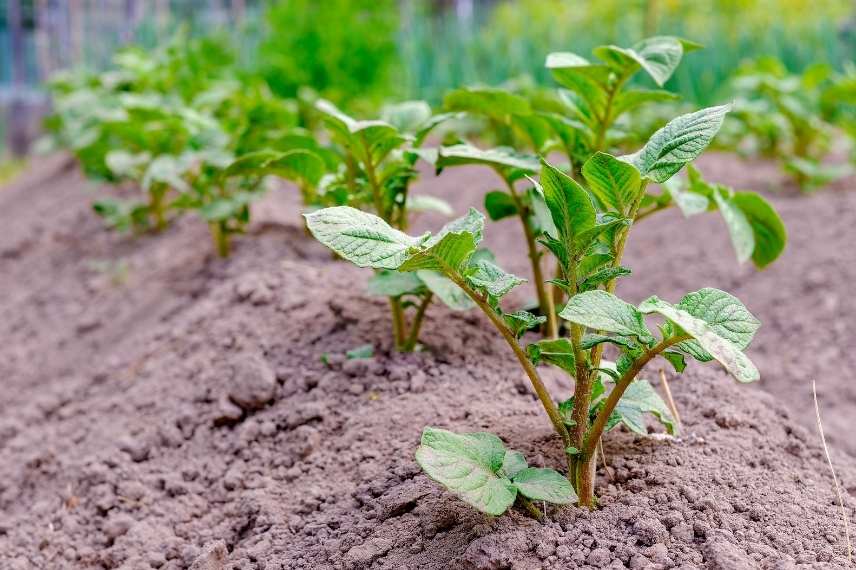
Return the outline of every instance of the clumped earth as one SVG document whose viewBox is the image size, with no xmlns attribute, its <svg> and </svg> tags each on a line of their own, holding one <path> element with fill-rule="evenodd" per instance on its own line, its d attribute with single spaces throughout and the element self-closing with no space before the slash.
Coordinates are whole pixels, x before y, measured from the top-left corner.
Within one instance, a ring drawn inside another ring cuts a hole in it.
<svg viewBox="0 0 856 570">
<path fill-rule="evenodd" d="M 736 264 L 724 230 L 714 216 L 685 220 L 675 211 L 639 225 L 628 259 L 635 276 L 621 295 L 634 301 L 651 292 L 670 300 L 701 286 L 717 286 L 738 295 L 764 323 L 749 353 L 763 374 L 759 388 L 738 386 L 713 366 L 696 366 L 671 384 L 683 422 L 679 439 L 612 432 L 605 440 L 606 467 L 598 469 L 599 511 L 549 509 L 545 525 L 517 513 L 492 519 L 473 510 L 423 476 L 412 458 L 423 426 L 494 431 L 538 466 L 561 466 L 562 450 L 512 357 L 481 316 L 433 307 L 425 326 L 422 353 L 391 354 L 387 304 L 363 292 L 368 273 L 332 260 L 328 251 L 305 235 L 286 189 L 262 204 L 250 237 L 237 240 L 234 258 L 224 262 L 212 256 L 206 226 L 184 219 L 161 235 L 133 239 L 106 232 L 88 209 L 92 188 L 64 157 L 54 157 L 0 192 L 0 336 L 0 369 L 5 395 L 0 401 L 0 568 L 326 569 L 751 568 L 844 568 L 847 564 L 841 515 L 816 431 L 810 385 L 816 379 L 826 428 L 853 527 L 856 521 L 855 385 L 849 373 L 856 365 L 848 340 L 856 337 L 856 305 L 847 299 L 856 276 L 856 258 L 848 212 L 856 211 L 856 194 L 837 187 L 809 199 L 789 192 L 771 195 L 790 229 L 791 243 L 783 258 L 762 274 Z M 497 183 L 480 168 L 464 169 L 425 179 L 420 189 L 447 197 L 461 211 Z M 700 164 L 709 178 L 759 190 L 779 182 L 774 169 L 715 154 Z M 487 241 L 505 267 L 525 276 L 528 263 L 518 252 L 519 228 L 510 220 L 487 226 Z M 557 398 L 572 392 L 568 379 L 544 370 Z M 375 357 L 348 360 L 343 352 L 368 342 L 375 346 Z M 416 226 L 431 227 L 443 220 L 426 215 Z M 645 376 L 657 383 L 657 368 L 649 366 Z M 525 288 L 512 301 L 527 302 Z"/>
</svg>

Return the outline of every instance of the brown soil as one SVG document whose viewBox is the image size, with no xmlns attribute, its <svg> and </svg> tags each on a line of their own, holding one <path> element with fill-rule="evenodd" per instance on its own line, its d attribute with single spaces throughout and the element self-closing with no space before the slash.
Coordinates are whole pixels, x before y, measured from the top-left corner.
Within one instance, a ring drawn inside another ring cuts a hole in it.
<svg viewBox="0 0 856 570">
<path fill-rule="evenodd" d="M 422 336 L 426 350 L 413 355 L 390 355 L 386 304 L 363 293 L 367 273 L 331 260 L 329 253 L 302 233 L 293 199 L 283 191 L 264 204 L 251 236 L 238 241 L 234 258 L 225 262 L 212 257 L 206 227 L 192 219 L 182 220 L 162 235 L 131 239 L 106 232 L 88 209 L 92 188 L 60 157 L 0 190 L 0 379 L 0 568 L 193 568 L 197 570 L 331 568 L 739 568 L 846 567 L 842 522 L 814 424 L 809 380 L 816 379 L 834 459 L 848 497 L 847 514 L 855 526 L 856 459 L 852 338 L 856 337 L 856 305 L 847 297 L 856 272 L 852 224 L 856 193 L 833 190 L 808 199 L 788 193 L 774 196 L 792 235 L 786 256 L 764 273 L 737 266 L 720 221 L 711 215 L 687 221 L 674 211 L 644 223 L 636 232 L 628 258 L 634 273 L 620 293 L 633 301 L 653 293 L 673 301 L 688 290 L 711 285 L 735 292 L 765 324 L 749 352 L 763 373 L 759 389 L 736 385 L 715 367 L 694 366 L 672 385 L 684 422 L 680 440 L 612 433 L 605 442 L 610 471 L 599 469 L 600 511 L 550 510 L 543 526 L 517 512 L 493 520 L 474 511 L 421 475 L 412 457 L 423 425 L 495 432 L 538 465 L 561 466 L 561 448 L 508 351 L 480 316 L 433 308 Z M 481 169 L 462 169 L 427 178 L 420 189 L 445 196 L 460 210 L 495 184 Z M 714 155 L 701 165 L 712 178 L 758 188 L 777 177 L 769 167 Z M 526 276 L 526 260 L 517 253 L 518 226 L 511 219 L 488 227 L 488 241 L 506 267 Z M 377 347 L 374 359 L 345 361 L 343 351 L 368 342 Z M 558 397 L 566 397 L 571 387 L 564 378 L 544 371 Z M 416 225 L 430 227 L 443 220 L 426 216 Z"/>
</svg>

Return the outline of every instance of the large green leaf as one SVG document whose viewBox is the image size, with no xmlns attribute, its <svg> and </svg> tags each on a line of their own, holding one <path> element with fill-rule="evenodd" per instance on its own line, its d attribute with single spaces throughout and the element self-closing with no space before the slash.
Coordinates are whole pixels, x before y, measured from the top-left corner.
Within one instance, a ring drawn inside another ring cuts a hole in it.
<svg viewBox="0 0 856 570">
<path fill-rule="evenodd" d="M 578 498 L 568 479 L 553 469 L 527 467 L 516 474 L 513 478 L 513 482 L 521 494 L 530 499 L 549 502 L 555 504 L 566 505 L 576 502 Z"/>
<path fill-rule="evenodd" d="M 679 327 L 693 338 L 704 351 L 719 362 L 740 382 L 751 382 L 760 379 L 760 374 L 755 366 L 735 343 L 719 335 L 713 325 L 702 318 L 693 315 L 685 309 L 674 306 L 654 296 L 640 303 L 639 310 L 643 313 L 658 313 Z M 728 311 L 730 303 L 718 309 Z"/>
<path fill-rule="evenodd" d="M 655 132 L 643 148 L 634 154 L 620 157 L 624 160 L 635 166 L 641 174 L 659 183 L 665 182 L 680 170 L 686 164 L 697 158 L 709 144 L 720 128 L 730 105 L 705 108 L 705 109 L 677 117 Z"/>
<path fill-rule="evenodd" d="M 633 205 L 638 198 L 641 190 L 641 176 L 639 172 L 633 165 L 602 152 L 597 152 L 583 165 L 582 172 L 593 194 L 606 208 L 616 211 L 624 216 L 628 216 Z"/>
<path fill-rule="evenodd" d="M 603 290 L 594 290 L 578 294 L 571 298 L 560 313 L 560 317 L 571 322 L 585 326 L 591 329 L 627 336 L 634 336 L 644 343 L 652 342 L 653 337 L 644 322 L 643 315 L 634 306 Z"/>
<path fill-rule="evenodd" d="M 574 255 L 574 241 L 576 236 L 594 227 L 596 220 L 596 212 L 591 198 L 586 190 L 571 178 L 545 161 L 543 161 L 540 179 L 540 184 L 546 204 L 549 210 L 558 235 L 553 237 L 558 238 L 564 245 L 569 255 Z"/>
<path fill-rule="evenodd" d="M 653 414 L 664 426 L 669 434 L 676 434 L 676 425 L 669 408 L 647 380 L 637 379 L 630 383 L 616 406 L 614 411 L 615 419 L 615 425 L 622 423 L 634 432 L 643 435 L 648 435 L 644 419 L 644 413 Z"/>
<path fill-rule="evenodd" d="M 506 451 L 502 442 L 497 436 L 489 433 L 479 433 L 459 434 L 436 428 L 426 427 L 423 432 L 420 446 L 416 452 L 416 461 L 429 477 L 436 481 L 480 511 L 492 515 L 499 515 L 505 512 L 515 501 L 517 489 L 510 480 L 497 474 L 502 467 Z"/>
<path fill-rule="evenodd" d="M 485 150 L 466 144 L 458 144 L 440 148 L 436 165 L 438 170 L 451 166 L 470 164 L 480 164 L 502 169 L 512 168 L 532 173 L 538 170 L 538 162 L 535 157 L 516 153 L 512 149 L 498 148 Z"/>
<path fill-rule="evenodd" d="M 754 236 L 754 249 L 752 253 L 752 260 L 757 267 L 762 269 L 777 259 L 783 251 L 787 242 L 787 234 L 784 224 L 773 206 L 757 193 L 751 192 L 736 192 L 732 199 L 733 204 L 744 214 L 752 228 Z"/>
<path fill-rule="evenodd" d="M 291 150 L 273 158 L 265 165 L 264 169 L 271 174 L 289 180 L 302 180 L 313 186 L 317 185 L 325 172 L 325 165 L 322 159 L 314 153 L 306 150 Z"/>
<path fill-rule="evenodd" d="M 647 103 L 655 103 L 660 102 L 673 101 L 679 98 L 676 94 L 662 90 L 634 89 L 621 90 L 622 91 L 615 96 L 612 113 L 614 117 L 618 117 L 624 113 L 632 110 Z"/>
<path fill-rule="evenodd" d="M 677 307 L 709 324 L 715 333 L 728 340 L 741 350 L 746 349 L 751 342 L 761 323 L 737 298 L 726 292 L 713 288 L 705 288 L 689 293 L 678 302 Z"/>
<path fill-rule="evenodd" d="M 347 206 L 339 206 L 323 209 L 304 215 L 309 229 L 318 240 L 344 258 L 361 267 L 370 267 L 378 269 L 397 269 L 408 257 L 407 251 L 425 241 L 424 237 L 419 238 L 413 237 L 393 228 L 379 217 Z"/>
</svg>

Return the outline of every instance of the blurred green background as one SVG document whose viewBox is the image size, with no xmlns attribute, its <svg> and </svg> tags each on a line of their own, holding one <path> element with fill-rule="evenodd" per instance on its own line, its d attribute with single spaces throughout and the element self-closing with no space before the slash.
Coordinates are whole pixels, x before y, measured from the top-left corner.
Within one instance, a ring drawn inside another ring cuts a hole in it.
<svg viewBox="0 0 856 570">
<path fill-rule="evenodd" d="M 355 113 L 375 111 L 384 101 L 419 97 L 437 105 L 447 89 L 472 84 L 497 85 L 526 76 L 536 82 L 552 84 L 543 66 L 546 53 L 563 49 L 587 55 L 591 47 L 603 43 L 628 45 L 651 34 L 675 34 L 702 43 L 707 49 L 689 55 L 665 88 L 678 92 L 689 102 L 702 105 L 729 98 L 726 81 L 743 61 L 771 55 L 781 60 L 790 71 L 799 72 L 812 63 L 825 62 L 839 69 L 856 54 L 856 2 L 849 0 L 509 0 L 193 0 L 0 0 L 0 104 L 8 111 L 14 101 L 26 100 L 28 108 L 43 106 L 44 93 L 40 86 L 55 71 L 80 66 L 101 70 L 109 66 L 116 48 L 129 42 L 151 47 L 162 44 L 182 27 L 194 35 L 215 35 L 221 45 L 232 45 L 240 74 L 261 74 L 275 93 L 291 98 L 305 85 Z M 1 124 L 0 132 L 15 131 Z"/>
</svg>

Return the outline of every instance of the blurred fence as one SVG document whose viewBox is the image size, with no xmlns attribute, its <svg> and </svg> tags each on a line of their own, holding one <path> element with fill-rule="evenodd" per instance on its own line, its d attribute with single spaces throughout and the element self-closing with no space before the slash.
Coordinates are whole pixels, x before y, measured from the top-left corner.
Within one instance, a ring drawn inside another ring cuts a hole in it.
<svg viewBox="0 0 856 570">
<path fill-rule="evenodd" d="M 0 125 L 0 134 L 5 133 L 6 146 L 14 154 L 22 154 L 37 132 L 40 120 L 47 108 L 47 100 L 40 85 L 56 71 L 79 66 L 102 68 L 107 65 L 118 47 L 133 42 L 146 46 L 153 46 L 171 36 L 179 25 L 187 26 L 191 33 L 233 27 L 259 8 L 263 0 L 0 0 L 0 110 L 4 125 Z"/>
</svg>

